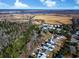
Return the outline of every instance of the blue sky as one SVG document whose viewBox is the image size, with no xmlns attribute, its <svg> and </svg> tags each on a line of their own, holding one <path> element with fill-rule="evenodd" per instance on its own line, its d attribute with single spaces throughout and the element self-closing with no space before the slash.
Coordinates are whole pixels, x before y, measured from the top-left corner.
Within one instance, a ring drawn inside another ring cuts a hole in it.
<svg viewBox="0 0 79 59">
<path fill-rule="evenodd" d="M 0 0 L 0 9 L 79 9 L 79 0 Z"/>
</svg>

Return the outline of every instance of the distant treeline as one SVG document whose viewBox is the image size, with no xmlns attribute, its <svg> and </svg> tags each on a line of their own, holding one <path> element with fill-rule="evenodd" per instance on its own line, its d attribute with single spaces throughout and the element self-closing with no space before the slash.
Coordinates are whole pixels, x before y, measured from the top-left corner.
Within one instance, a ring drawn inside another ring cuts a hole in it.
<svg viewBox="0 0 79 59">
<path fill-rule="evenodd" d="M 49 10 L 41 9 L 0 9 L 0 14 L 47 14 L 51 13 L 64 14 L 79 14 L 79 10 L 55 10 L 47 9 Z"/>
</svg>

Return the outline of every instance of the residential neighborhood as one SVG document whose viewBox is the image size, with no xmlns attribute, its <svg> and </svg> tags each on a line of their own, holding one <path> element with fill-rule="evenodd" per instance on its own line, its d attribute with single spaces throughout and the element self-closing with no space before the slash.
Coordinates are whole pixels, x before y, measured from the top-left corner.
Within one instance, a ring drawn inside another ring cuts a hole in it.
<svg viewBox="0 0 79 59">
<path fill-rule="evenodd" d="M 42 13 L 42 15 L 36 14 L 4 14 L 6 15 L 1 14 L 0 21 L 0 58 L 8 58 L 6 57 L 11 58 L 78 58 L 79 56 L 79 22 L 79 18 L 74 17 L 73 18 L 71 14 L 71 17 L 61 15 L 63 16 L 61 16 L 53 15 L 53 16 L 50 14 L 43 15 Z"/>
</svg>

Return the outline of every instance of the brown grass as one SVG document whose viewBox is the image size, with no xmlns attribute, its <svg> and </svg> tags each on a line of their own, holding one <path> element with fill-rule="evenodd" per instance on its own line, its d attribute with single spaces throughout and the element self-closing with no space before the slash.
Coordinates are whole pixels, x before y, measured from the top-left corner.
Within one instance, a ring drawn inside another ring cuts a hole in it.
<svg viewBox="0 0 79 59">
<path fill-rule="evenodd" d="M 43 20 L 46 22 L 44 23 L 55 24 L 61 24 L 59 23 L 67 24 L 71 24 L 72 23 L 70 19 L 72 18 L 70 17 L 64 16 L 60 16 L 50 15 L 52 16 L 48 15 L 36 15 L 34 18 L 34 19 Z"/>
</svg>

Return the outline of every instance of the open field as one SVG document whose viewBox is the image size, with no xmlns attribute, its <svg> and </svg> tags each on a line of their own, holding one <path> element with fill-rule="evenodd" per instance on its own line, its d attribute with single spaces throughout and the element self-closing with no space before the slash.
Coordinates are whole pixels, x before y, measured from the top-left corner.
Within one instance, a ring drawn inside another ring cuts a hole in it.
<svg viewBox="0 0 79 59">
<path fill-rule="evenodd" d="M 35 16 L 31 19 L 34 20 L 31 22 L 35 22 L 33 23 L 38 24 L 39 22 L 39 24 L 43 23 L 54 24 L 71 24 L 72 22 L 71 23 L 72 16 L 63 15 L 57 14 L 59 15 L 53 14 L 4 14 L 0 15 L 0 20 L 4 20 L 5 18 L 7 20 L 17 22 L 15 21 L 25 22 L 29 22 L 27 21 L 31 18 L 29 17 Z M 43 22 L 42 23 L 42 21 L 43 21 Z"/>
<path fill-rule="evenodd" d="M 51 24 L 62 24 L 60 23 L 65 24 L 71 24 L 72 23 L 70 19 L 72 19 L 72 17 L 62 16 L 50 15 L 37 15 L 33 18 L 40 21 L 42 20 L 46 23 Z"/>
</svg>

